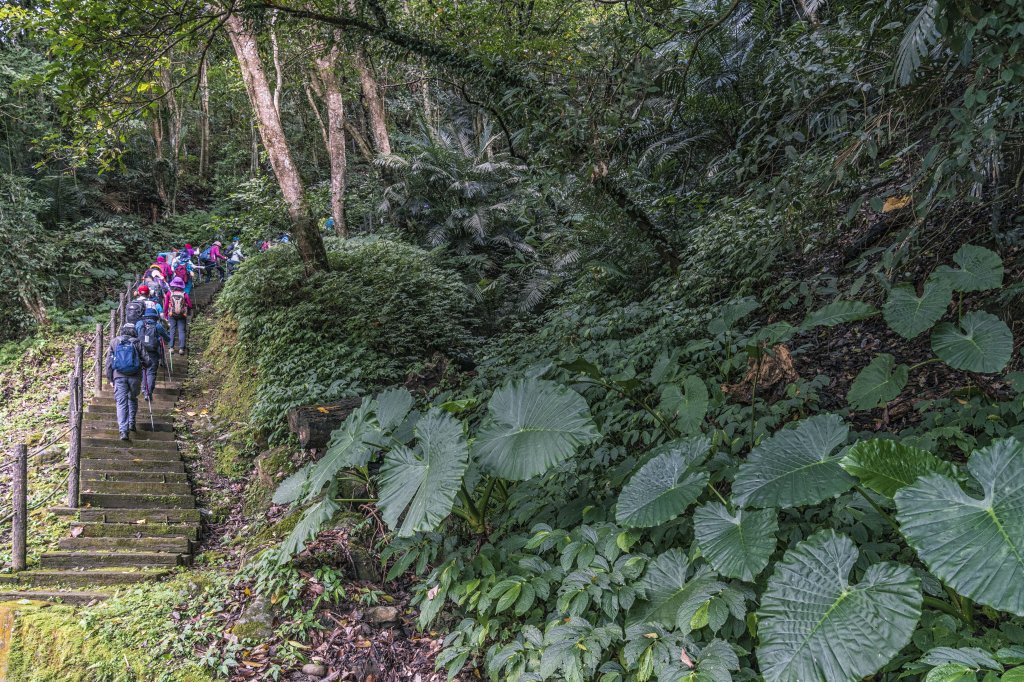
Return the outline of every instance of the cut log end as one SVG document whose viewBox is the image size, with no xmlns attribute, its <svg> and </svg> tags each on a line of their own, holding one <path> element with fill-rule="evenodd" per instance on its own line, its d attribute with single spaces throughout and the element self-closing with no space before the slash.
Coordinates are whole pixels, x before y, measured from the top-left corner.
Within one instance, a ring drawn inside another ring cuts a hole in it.
<svg viewBox="0 0 1024 682">
<path fill-rule="evenodd" d="M 303 406 L 290 409 L 287 414 L 289 430 L 298 437 L 300 445 L 303 449 L 318 449 L 326 447 L 334 430 L 338 428 L 351 412 L 362 403 L 360 398 L 347 398 L 339 401 L 320 405 Z"/>
</svg>

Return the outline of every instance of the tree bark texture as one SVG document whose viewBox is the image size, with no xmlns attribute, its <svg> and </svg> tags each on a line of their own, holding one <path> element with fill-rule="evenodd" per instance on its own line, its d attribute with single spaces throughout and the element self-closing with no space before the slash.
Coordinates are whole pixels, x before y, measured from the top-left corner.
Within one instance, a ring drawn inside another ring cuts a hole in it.
<svg viewBox="0 0 1024 682">
<path fill-rule="evenodd" d="M 200 69 L 199 93 L 200 97 L 200 127 L 199 176 L 205 180 L 209 175 L 209 152 L 210 130 L 209 89 L 208 71 L 209 65 L 204 56 Z"/>
<path fill-rule="evenodd" d="M 331 211 L 337 236 L 347 237 L 347 227 L 345 211 L 346 173 L 347 160 L 346 155 L 345 120 L 344 103 L 339 80 L 336 71 L 338 48 L 332 47 L 327 53 L 317 56 L 316 63 L 319 77 L 322 84 L 327 111 L 327 147 L 330 164 L 330 195 Z"/>
<path fill-rule="evenodd" d="M 303 449 L 323 448 L 327 446 L 333 431 L 339 427 L 349 414 L 353 410 L 361 404 L 361 398 L 351 398 L 323 405 L 298 407 L 290 409 L 287 414 L 289 429 L 296 434 Z"/>
<path fill-rule="evenodd" d="M 245 27 L 240 17 L 233 14 L 227 17 L 224 24 L 239 62 L 244 82 L 257 119 L 260 138 L 267 152 L 287 208 L 292 228 L 292 235 L 307 273 L 326 270 L 328 266 L 326 251 L 319 233 L 309 211 L 300 174 L 293 160 L 282 123 L 274 102 L 259 53 L 255 35 Z"/>
<path fill-rule="evenodd" d="M 365 50 L 360 45 L 352 58 L 359 74 L 361 89 L 369 117 L 371 137 L 377 153 L 383 155 L 391 155 L 392 151 L 387 127 L 384 100 L 382 96 L 376 79 L 369 66 Z"/>
</svg>

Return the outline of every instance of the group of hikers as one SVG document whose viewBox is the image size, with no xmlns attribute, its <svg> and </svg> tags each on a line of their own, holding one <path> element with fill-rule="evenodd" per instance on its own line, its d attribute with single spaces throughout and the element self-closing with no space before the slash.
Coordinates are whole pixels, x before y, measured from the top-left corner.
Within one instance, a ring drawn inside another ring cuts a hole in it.
<svg viewBox="0 0 1024 682">
<path fill-rule="evenodd" d="M 209 283 L 216 273 L 222 283 L 245 258 L 239 239 L 235 237 L 227 250 L 219 240 L 197 252 L 188 242 L 180 249 L 159 253 L 154 263 L 146 269 L 131 301 L 126 304 L 123 324 L 118 335 L 112 339 L 106 359 L 106 376 L 114 390 L 119 438 L 128 442 L 130 433 L 137 431 L 136 420 L 140 391 L 151 407 L 158 373 L 162 365 L 170 373 L 174 352 L 182 356 L 186 354 L 189 322 L 193 307 L 190 295 L 199 276 Z"/>
</svg>

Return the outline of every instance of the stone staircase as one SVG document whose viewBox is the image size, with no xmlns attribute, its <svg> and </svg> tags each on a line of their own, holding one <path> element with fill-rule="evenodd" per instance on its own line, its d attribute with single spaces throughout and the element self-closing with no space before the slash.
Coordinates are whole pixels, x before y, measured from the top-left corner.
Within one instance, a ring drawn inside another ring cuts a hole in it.
<svg viewBox="0 0 1024 682">
<path fill-rule="evenodd" d="M 177 444 L 173 414 L 188 368 L 188 356 L 173 355 L 173 371 L 161 368 L 152 405 L 152 422 L 147 404 L 140 395 L 137 429 L 129 442 L 119 441 L 113 392 L 109 385 L 89 400 L 84 412 L 80 480 L 80 509 L 55 508 L 54 512 L 74 515 L 70 536 L 60 539 L 58 549 L 41 555 L 38 569 L 0 577 L 0 587 L 74 587 L 128 584 L 164 576 L 174 567 L 190 565 L 200 533 L 200 516 Z M 219 288 L 217 283 L 197 286 L 191 296 L 198 311 L 208 305 Z"/>
</svg>

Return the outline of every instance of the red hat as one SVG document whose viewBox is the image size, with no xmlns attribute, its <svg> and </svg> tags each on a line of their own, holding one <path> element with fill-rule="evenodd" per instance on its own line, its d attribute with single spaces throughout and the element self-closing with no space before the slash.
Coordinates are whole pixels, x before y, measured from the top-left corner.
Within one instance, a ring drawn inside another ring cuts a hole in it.
<svg viewBox="0 0 1024 682">
<path fill-rule="evenodd" d="M 140 285 L 137 291 L 139 295 L 149 295 L 150 291 L 149 287 L 145 285 Z"/>
</svg>

